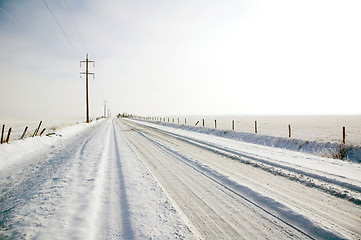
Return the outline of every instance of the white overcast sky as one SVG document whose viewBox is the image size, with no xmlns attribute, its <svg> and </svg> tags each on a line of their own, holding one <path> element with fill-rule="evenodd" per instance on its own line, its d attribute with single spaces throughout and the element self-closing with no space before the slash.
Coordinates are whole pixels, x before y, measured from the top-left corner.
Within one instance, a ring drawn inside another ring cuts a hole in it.
<svg viewBox="0 0 361 240">
<path fill-rule="evenodd" d="M 183 0 L 106 0 L 102 1 L 88 0 L 45 0 L 61 26 L 61 30 L 43 0 L 0 0 L 0 118 L 69 117 L 85 117 L 85 78 L 78 73 L 85 70 L 78 65 L 88 52 L 90 60 L 95 60 L 95 69 L 91 66 L 90 70 L 95 72 L 95 79 L 90 78 L 90 109 L 92 117 L 103 115 L 103 101 L 107 100 L 112 113 L 125 112 L 142 115 L 265 114 L 361 114 L 360 98 L 361 64 L 361 0 L 304 0 L 300 1 L 284 0 L 245 1 Z"/>
</svg>

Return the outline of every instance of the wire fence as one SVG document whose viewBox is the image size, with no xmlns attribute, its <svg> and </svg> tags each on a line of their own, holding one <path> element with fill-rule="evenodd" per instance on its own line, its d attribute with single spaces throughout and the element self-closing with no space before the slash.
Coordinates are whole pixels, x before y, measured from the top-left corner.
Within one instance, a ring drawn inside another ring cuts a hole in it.
<svg viewBox="0 0 361 240">
<path fill-rule="evenodd" d="M 263 135 L 279 137 L 289 137 L 304 140 L 343 143 L 354 145 L 361 145 L 361 115 L 343 115 L 341 116 L 208 116 L 204 117 L 200 116 L 181 116 L 151 117 L 143 118 L 149 120 L 168 123 L 209 128 L 216 128 L 220 130 L 232 130 L 240 132 L 254 133 Z"/>
</svg>

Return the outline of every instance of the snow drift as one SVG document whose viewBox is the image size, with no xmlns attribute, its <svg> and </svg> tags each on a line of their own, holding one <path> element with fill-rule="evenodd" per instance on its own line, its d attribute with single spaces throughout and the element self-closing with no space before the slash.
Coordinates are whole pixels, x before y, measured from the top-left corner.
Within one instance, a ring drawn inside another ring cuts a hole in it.
<svg viewBox="0 0 361 240">
<path fill-rule="evenodd" d="M 279 137 L 270 136 L 259 134 L 249 133 L 227 130 L 222 130 L 210 128 L 202 127 L 189 126 L 170 123 L 158 122 L 143 120 L 139 120 L 154 123 L 165 126 L 190 131 L 212 135 L 246 142 L 256 144 L 280 148 L 308 153 L 324 157 L 341 159 L 356 162 L 361 162 L 361 147 L 352 145 L 342 144 L 329 142 L 311 141 L 298 139 Z"/>
</svg>

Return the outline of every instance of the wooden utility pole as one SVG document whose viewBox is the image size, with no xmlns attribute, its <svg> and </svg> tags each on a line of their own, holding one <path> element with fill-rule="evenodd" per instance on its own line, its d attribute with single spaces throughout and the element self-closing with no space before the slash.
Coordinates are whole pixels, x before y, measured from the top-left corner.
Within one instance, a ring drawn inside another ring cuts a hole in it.
<svg viewBox="0 0 361 240">
<path fill-rule="evenodd" d="M 105 119 L 106 117 L 106 101 L 104 101 L 104 114 L 103 115 Z"/>
<path fill-rule="evenodd" d="M 291 136 L 291 125 L 288 125 L 289 133 L 289 139 Z"/>
<path fill-rule="evenodd" d="M 94 73 L 89 73 L 88 68 L 88 64 L 89 62 L 93 63 L 93 67 L 94 65 L 94 61 L 89 61 L 88 58 L 88 54 L 86 54 L 86 60 L 84 61 L 80 61 L 80 65 L 81 67 L 81 63 L 86 63 L 86 72 L 82 72 L 79 74 L 85 74 L 86 76 L 86 122 L 89 123 L 89 102 L 88 85 L 88 76 L 89 74 L 93 75 L 93 79 L 94 77 Z"/>
<path fill-rule="evenodd" d="M 3 144 L 4 137 L 5 125 L 4 123 L 2 127 L 1 140 L 1 144 Z"/>
</svg>

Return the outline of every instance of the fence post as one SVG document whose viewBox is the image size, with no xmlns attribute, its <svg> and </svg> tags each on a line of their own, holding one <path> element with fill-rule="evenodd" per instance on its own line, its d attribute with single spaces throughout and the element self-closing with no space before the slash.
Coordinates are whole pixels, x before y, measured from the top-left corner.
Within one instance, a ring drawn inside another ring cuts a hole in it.
<svg viewBox="0 0 361 240">
<path fill-rule="evenodd" d="M 41 137 L 44 132 L 45 132 L 46 128 L 45 128 L 41 131 L 40 135 Z"/>
<path fill-rule="evenodd" d="M 179 123 L 179 117 L 178 119 L 178 125 Z"/>
<path fill-rule="evenodd" d="M 11 131 L 13 129 L 10 127 L 8 131 L 7 140 L 6 138 L 6 143 L 9 143 Z"/>
<path fill-rule="evenodd" d="M 215 130 L 217 127 L 217 123 L 215 119 Z"/>
<path fill-rule="evenodd" d="M 33 137 L 37 135 L 41 126 L 42 122 L 41 120 L 37 129 L 36 129 L 33 135 Z"/>
<path fill-rule="evenodd" d="M 203 121 L 203 127 L 205 127 L 205 123 L 204 119 L 202 119 Z"/>
<path fill-rule="evenodd" d="M 232 129 L 234 132 L 234 120 L 232 120 Z"/>
<path fill-rule="evenodd" d="M 21 140 L 23 140 L 28 129 L 28 127 L 27 125 L 21 137 Z"/>
<path fill-rule="evenodd" d="M 343 144 L 345 144 L 346 132 L 345 127 L 343 127 Z"/>
<path fill-rule="evenodd" d="M 257 132 L 257 121 L 255 121 L 255 132 L 257 135 L 258 130 Z"/>
<path fill-rule="evenodd" d="M 291 125 L 288 125 L 289 133 L 289 138 L 291 138 Z"/>
<path fill-rule="evenodd" d="M 3 124 L 2 129 L 1 140 L 1 144 L 3 144 L 3 140 L 4 134 L 5 124 Z"/>
<path fill-rule="evenodd" d="M 187 124 L 186 117 L 185 119 L 185 126 Z"/>
</svg>

